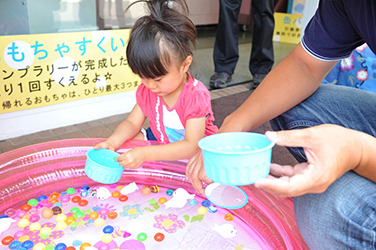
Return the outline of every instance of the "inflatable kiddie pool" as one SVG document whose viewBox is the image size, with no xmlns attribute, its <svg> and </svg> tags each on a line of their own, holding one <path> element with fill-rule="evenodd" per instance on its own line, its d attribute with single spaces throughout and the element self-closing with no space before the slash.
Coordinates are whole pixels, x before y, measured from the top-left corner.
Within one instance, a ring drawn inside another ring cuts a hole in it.
<svg viewBox="0 0 376 250">
<path fill-rule="evenodd" d="M 185 163 L 180 161 L 168 162 L 145 162 L 142 167 L 135 170 L 125 170 L 117 184 L 99 184 L 87 177 L 84 171 L 87 152 L 101 139 L 79 139 L 77 140 L 65 140 L 34 145 L 12 151 L 0 155 L 0 249 L 55 249 L 59 250 L 86 249 L 98 249 L 102 250 L 121 249 L 308 249 L 298 230 L 294 216 L 292 199 L 274 196 L 250 186 L 241 187 L 248 197 L 247 205 L 239 209 L 230 210 L 214 206 L 206 198 L 199 195 L 185 178 Z M 172 207 L 167 205 L 178 189 L 188 196 L 181 206 Z M 151 142 L 129 141 L 122 146 L 118 153 L 133 147 L 146 145 Z"/>
</svg>

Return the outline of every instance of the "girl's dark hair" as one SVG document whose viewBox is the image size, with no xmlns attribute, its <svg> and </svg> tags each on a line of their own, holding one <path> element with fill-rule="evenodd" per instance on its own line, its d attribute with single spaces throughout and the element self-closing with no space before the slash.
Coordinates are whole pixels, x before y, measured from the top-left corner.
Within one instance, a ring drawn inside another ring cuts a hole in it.
<svg viewBox="0 0 376 250">
<path fill-rule="evenodd" d="M 135 23 L 130 34 L 126 53 L 128 64 L 133 72 L 144 78 L 148 78 L 152 79 L 168 74 L 167 70 L 172 62 L 177 63 L 182 63 L 189 55 L 193 55 L 191 48 L 191 43 L 195 49 L 197 32 L 196 27 L 188 17 L 188 6 L 184 0 L 140 0 L 131 4 L 128 8 L 136 3 L 145 2 L 151 14 L 139 18 Z"/>
</svg>

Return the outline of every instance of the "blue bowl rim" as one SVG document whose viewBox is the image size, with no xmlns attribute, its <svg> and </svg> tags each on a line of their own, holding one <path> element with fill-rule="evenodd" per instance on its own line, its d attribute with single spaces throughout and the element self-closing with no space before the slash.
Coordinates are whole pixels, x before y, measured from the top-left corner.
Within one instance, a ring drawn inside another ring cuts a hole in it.
<svg viewBox="0 0 376 250">
<path fill-rule="evenodd" d="M 90 153 L 99 150 L 104 150 L 109 151 L 115 154 L 120 155 L 119 153 L 106 149 L 93 149 L 95 148 L 88 150 L 86 154 L 87 158 L 88 161 L 89 159 L 92 163 L 97 164 L 94 166 L 102 168 L 104 170 L 124 170 L 124 166 L 123 168 L 119 163 L 117 167 L 110 167 L 100 164 L 94 160 L 90 157 Z M 90 167 L 92 167 L 95 165 L 89 164 Z M 87 162 L 86 164 L 85 168 L 87 166 Z"/>
<path fill-rule="evenodd" d="M 267 141 L 267 139 L 264 134 L 252 132 L 225 132 L 223 133 L 219 133 L 208 136 L 205 137 L 199 140 L 198 145 L 201 149 L 202 151 L 206 151 L 214 153 L 229 155 L 236 155 L 234 154 L 241 155 L 245 154 L 256 153 L 266 151 L 274 147 L 275 143 L 268 141 L 271 143 L 267 146 L 257 150 L 253 150 L 238 152 L 226 152 L 208 148 L 203 146 L 203 144 L 206 140 L 210 140 L 211 138 L 226 135 L 224 136 L 235 135 L 249 135 L 262 137 L 266 139 Z"/>
</svg>

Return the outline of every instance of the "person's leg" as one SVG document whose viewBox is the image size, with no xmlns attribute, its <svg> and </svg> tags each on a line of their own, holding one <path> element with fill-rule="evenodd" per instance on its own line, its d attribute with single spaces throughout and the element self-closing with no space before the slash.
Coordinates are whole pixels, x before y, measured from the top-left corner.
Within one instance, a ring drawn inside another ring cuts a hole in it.
<svg viewBox="0 0 376 250">
<path fill-rule="evenodd" d="M 140 132 L 133 137 L 132 140 L 138 140 L 153 141 L 157 141 L 157 140 L 152 131 L 150 127 L 147 129 L 142 128 Z"/>
<path fill-rule="evenodd" d="M 376 239 L 376 187 L 375 183 L 350 171 L 336 181 L 323 194 L 308 194 L 294 198 L 294 208 L 299 230 L 311 249 L 375 249 Z M 376 137 L 376 93 L 366 91 L 353 88 L 335 85 L 321 85 L 315 93 L 300 104 L 269 122 L 274 130 L 281 130 L 300 129 L 327 123 L 335 124 L 361 131 Z M 290 151 L 299 162 L 305 162 L 306 158 L 302 148 L 289 148 Z"/>
<path fill-rule="evenodd" d="M 300 129 L 327 123 L 338 125 L 364 132 L 376 137 L 376 93 L 339 85 L 328 85 L 324 84 L 319 87 L 317 91 L 308 98 L 296 106 L 272 120 L 270 122 L 272 129 L 277 131 L 282 130 Z M 301 148 L 288 148 L 294 157 L 300 162 L 305 162 L 306 158 Z"/>
<path fill-rule="evenodd" d="M 298 227 L 302 235 L 310 249 L 375 249 L 376 245 L 376 184 L 373 182 L 351 171 L 345 174 L 335 182 L 322 194 L 308 194 L 294 198 L 294 209 Z"/>
<path fill-rule="evenodd" d="M 220 6 L 219 19 L 213 53 L 214 64 L 215 68 L 215 72 L 223 72 L 227 73 L 231 75 L 233 74 L 239 57 L 238 52 L 238 17 L 242 1 L 240 0 L 220 0 Z"/>
<path fill-rule="evenodd" d="M 157 141 L 157 139 L 153 133 L 150 127 L 146 130 L 146 134 L 147 140 L 152 141 Z"/>
<path fill-rule="evenodd" d="M 252 0 L 252 13 L 254 20 L 253 34 L 252 43 L 252 47 L 250 59 L 249 64 L 249 69 L 251 73 L 254 77 L 254 84 L 258 85 L 266 74 L 271 70 L 274 63 L 273 39 L 274 25 L 274 0 Z M 259 79 L 258 80 L 259 76 L 264 76 Z"/>
</svg>

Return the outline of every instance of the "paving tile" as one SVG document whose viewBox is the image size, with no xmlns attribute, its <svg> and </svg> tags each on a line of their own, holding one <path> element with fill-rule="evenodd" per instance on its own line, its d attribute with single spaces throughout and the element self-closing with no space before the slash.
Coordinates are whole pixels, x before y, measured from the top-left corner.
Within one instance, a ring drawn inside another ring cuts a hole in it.
<svg viewBox="0 0 376 250">
<path fill-rule="evenodd" d="M 246 84 L 241 84 L 222 89 L 211 90 L 211 99 L 213 100 L 221 98 L 227 96 L 235 94 L 242 92 L 249 91 L 249 83 L 244 83 Z"/>
<path fill-rule="evenodd" d="M 106 117 L 104 118 L 96 120 L 102 125 L 105 125 L 111 122 L 112 122 L 113 118 L 111 119 L 110 117 Z"/>
<path fill-rule="evenodd" d="M 13 150 L 28 146 L 32 145 L 30 144 L 32 143 L 24 143 L 22 144 L 16 145 L 12 145 L 1 147 L 0 148 L 0 153 L 4 153 L 9 152 Z"/>
<path fill-rule="evenodd" d="M 113 132 L 121 122 L 122 121 L 115 121 L 107 124 L 105 124 L 105 127 L 112 131 Z"/>
<path fill-rule="evenodd" d="M 3 140 L 1 141 L 0 142 L 0 153 L 8 152 L 5 150 L 11 147 L 14 147 L 10 141 L 11 140 Z"/>
<path fill-rule="evenodd" d="M 212 107 L 215 119 L 215 120 L 214 124 L 218 126 L 219 127 L 221 126 L 225 117 L 226 117 L 234 111 L 239 107 L 239 102 L 242 102 L 252 93 L 249 91 L 245 92 L 243 92 L 228 96 L 225 97 L 212 100 Z"/>
<path fill-rule="evenodd" d="M 123 121 L 124 120 L 128 117 L 129 113 L 125 113 L 127 114 L 122 114 L 108 117 L 100 119 L 99 122 L 106 125 L 111 123 Z"/>
<path fill-rule="evenodd" d="M 12 144 L 11 145 L 10 140 L 1 140 L 0 143 L 0 147 L 2 147 L 11 146 Z"/>
<path fill-rule="evenodd" d="M 95 127 L 100 126 L 103 124 L 98 120 L 93 120 L 95 121 L 90 121 L 86 123 L 91 127 Z"/>
<path fill-rule="evenodd" d="M 13 138 L 9 140 L 11 144 L 17 146 L 19 145 L 30 144 L 30 141 L 25 138 L 27 137 L 23 136 L 21 137 L 19 137 Z"/>
<path fill-rule="evenodd" d="M 81 130 L 81 131 L 91 127 L 88 123 L 81 123 L 79 124 L 75 124 L 74 127 L 75 127 L 79 130 Z"/>
<path fill-rule="evenodd" d="M 24 136 L 27 140 L 31 142 L 39 138 L 40 138 L 40 137 L 39 133 L 41 132 L 39 132 L 35 133 L 29 134 Z"/>
<path fill-rule="evenodd" d="M 32 145 L 43 143 L 53 141 L 59 140 L 59 138 L 55 136 L 56 137 L 43 138 L 39 138 L 35 139 L 32 141 Z"/>
<path fill-rule="evenodd" d="M 89 138 L 105 138 L 109 137 L 112 133 L 112 131 L 108 128 L 102 125 L 103 126 L 99 126 L 86 129 L 85 132 Z"/>
<path fill-rule="evenodd" d="M 58 136 L 58 137 L 60 140 L 67 139 L 84 138 L 90 138 L 89 136 L 81 131 L 78 130 L 70 133 L 65 133 Z"/>
<path fill-rule="evenodd" d="M 37 134 L 41 137 L 39 138 L 53 138 L 57 137 L 53 134 L 52 130 L 45 130 L 47 131 L 42 131 Z M 69 129 L 71 129 L 70 127 Z"/>
<path fill-rule="evenodd" d="M 62 135 L 73 132 L 79 131 L 79 129 L 74 125 L 70 125 L 72 126 L 67 126 L 59 128 L 54 129 L 53 128 L 52 133 L 55 135 L 59 137 Z"/>
</svg>

